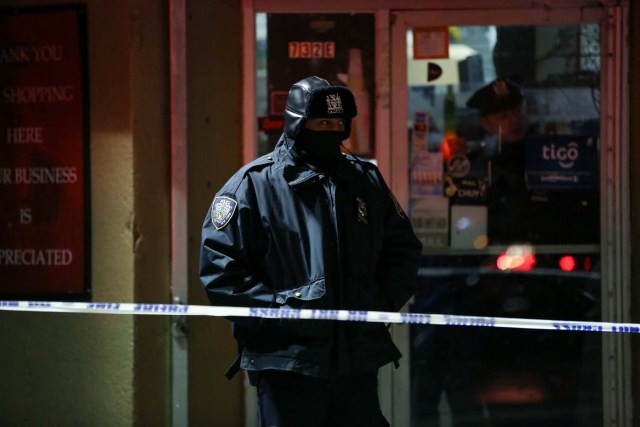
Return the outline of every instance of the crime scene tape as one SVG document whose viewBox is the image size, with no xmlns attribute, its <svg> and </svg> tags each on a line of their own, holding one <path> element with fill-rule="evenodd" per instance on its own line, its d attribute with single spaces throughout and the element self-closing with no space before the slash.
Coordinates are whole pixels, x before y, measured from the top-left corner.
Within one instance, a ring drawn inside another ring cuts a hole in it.
<svg viewBox="0 0 640 427">
<path fill-rule="evenodd" d="M 80 313 L 138 315 L 203 316 L 230 317 L 245 317 L 279 319 L 326 320 L 425 325 L 434 325 L 507 328 L 567 331 L 627 333 L 640 333 L 640 324 L 626 323 L 594 322 L 517 318 L 487 317 L 439 314 L 371 311 L 301 309 L 216 306 L 164 304 L 120 303 L 25 301 L 0 301 L 0 311 L 44 312 L 57 313 Z"/>
</svg>

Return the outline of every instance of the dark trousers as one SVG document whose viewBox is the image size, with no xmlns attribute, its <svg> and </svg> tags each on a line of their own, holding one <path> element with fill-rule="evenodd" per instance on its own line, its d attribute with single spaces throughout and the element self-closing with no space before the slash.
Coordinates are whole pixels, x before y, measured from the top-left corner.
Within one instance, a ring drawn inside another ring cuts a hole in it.
<svg viewBox="0 0 640 427">
<path fill-rule="evenodd" d="M 381 412 L 377 391 L 377 372 L 353 376 L 322 379 L 284 371 L 267 370 L 259 372 L 257 389 L 259 427 L 386 427 L 390 425 Z"/>
</svg>

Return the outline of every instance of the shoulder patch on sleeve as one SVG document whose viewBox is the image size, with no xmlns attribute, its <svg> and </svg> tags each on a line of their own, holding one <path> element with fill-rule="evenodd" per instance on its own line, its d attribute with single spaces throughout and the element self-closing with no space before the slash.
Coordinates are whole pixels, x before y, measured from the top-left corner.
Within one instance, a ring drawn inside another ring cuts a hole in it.
<svg viewBox="0 0 640 427">
<path fill-rule="evenodd" d="M 391 191 L 389 191 L 389 195 L 395 206 L 397 214 L 402 218 L 406 218 L 406 215 L 401 206 L 399 202 L 395 196 Z"/>
<path fill-rule="evenodd" d="M 227 225 L 235 213 L 237 206 L 237 201 L 230 197 L 224 196 L 215 196 L 211 209 L 211 219 L 212 223 L 217 230 L 220 230 Z"/>
</svg>

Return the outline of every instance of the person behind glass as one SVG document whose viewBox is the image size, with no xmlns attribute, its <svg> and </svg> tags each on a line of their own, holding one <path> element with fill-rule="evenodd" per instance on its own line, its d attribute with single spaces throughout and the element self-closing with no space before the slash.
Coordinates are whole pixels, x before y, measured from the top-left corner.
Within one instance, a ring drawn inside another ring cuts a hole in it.
<svg viewBox="0 0 640 427">
<path fill-rule="evenodd" d="M 512 244 L 529 243 L 534 245 L 558 243 L 569 244 L 576 243 L 577 239 L 587 239 L 597 232 L 597 215 L 591 195 L 585 192 L 529 190 L 526 181 L 526 146 L 529 136 L 529 123 L 524 110 L 523 88 L 511 80 L 498 79 L 477 91 L 467 102 L 467 107 L 479 109 L 481 124 L 487 133 L 494 136 L 497 142 L 497 154 L 490 159 L 488 201 L 488 235 L 490 243 Z M 577 334 L 568 337 L 553 331 L 502 330 L 498 331 L 481 331 L 476 334 L 485 349 L 476 353 L 482 362 L 483 371 L 478 373 L 482 385 L 492 384 L 492 379 L 506 375 L 514 379 L 523 378 L 526 384 L 536 384 L 550 397 L 533 404 L 546 419 L 535 425 L 574 425 L 574 413 L 578 390 L 575 386 L 582 364 L 583 336 Z M 477 288 L 483 291 L 482 308 L 487 316 L 584 320 L 592 304 L 586 293 L 586 281 L 580 277 L 519 274 L 507 274 L 488 277 L 478 283 Z M 503 426 L 522 425 L 520 420 L 507 421 L 512 411 L 509 407 L 499 408 L 498 404 L 486 402 L 488 414 L 495 423 Z"/>
<path fill-rule="evenodd" d="M 421 246 L 406 215 L 374 164 L 341 153 L 341 144 L 350 134 L 351 122 L 357 111 L 353 95 L 346 87 L 334 85 L 314 75 L 293 84 L 289 91 L 284 118 L 284 131 L 273 152 L 249 163 L 236 172 L 215 196 L 203 224 L 200 266 L 200 278 L 212 305 L 328 310 L 398 311 L 414 293 Z M 237 317 L 232 319 L 232 329 L 239 346 L 239 356 L 227 373 L 229 379 L 240 369 L 247 370 L 251 384 L 257 386 L 259 426 L 389 426 L 380 409 L 377 392 L 377 372 L 380 367 L 401 358 L 386 326 L 379 323 Z"/>
<path fill-rule="evenodd" d="M 529 123 L 525 110 L 523 89 L 519 84 L 507 79 L 498 79 L 475 92 L 467 102 L 467 107 L 479 109 L 480 115 L 480 122 L 486 132 L 494 137 L 497 144 L 497 153 L 489 160 L 488 223 L 488 235 L 490 243 L 499 243 L 506 244 L 527 242 L 534 244 L 573 244 L 598 242 L 599 224 L 597 191 L 574 190 L 556 191 L 529 188 L 526 181 L 527 161 L 527 140 L 531 135 Z"/>
<path fill-rule="evenodd" d="M 535 214 L 539 204 L 546 204 L 547 200 L 543 194 L 533 194 L 528 191 L 525 178 L 526 162 L 526 149 L 525 142 L 529 129 L 529 123 L 524 110 L 524 99 L 522 87 L 513 81 L 506 79 L 498 79 L 476 91 L 466 103 L 467 107 L 478 109 L 480 114 L 480 123 L 487 133 L 495 138 L 497 153 L 489 160 L 488 223 L 488 236 L 491 243 L 533 242 L 538 240 L 540 230 L 531 224 L 539 221 Z"/>
</svg>

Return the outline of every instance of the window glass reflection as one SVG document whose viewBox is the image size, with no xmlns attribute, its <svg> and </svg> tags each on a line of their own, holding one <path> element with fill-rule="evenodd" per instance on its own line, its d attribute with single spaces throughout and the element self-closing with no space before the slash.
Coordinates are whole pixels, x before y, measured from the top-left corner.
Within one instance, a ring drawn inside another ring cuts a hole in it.
<svg viewBox="0 0 640 427">
<path fill-rule="evenodd" d="M 423 39 L 430 29 L 410 29 L 407 38 L 409 99 L 410 209 L 413 225 L 424 246 L 419 289 L 411 308 L 413 312 L 565 320 L 600 320 L 599 213 L 599 29 L 597 25 L 550 25 L 546 26 L 502 26 L 448 27 L 448 56 L 415 59 L 415 52 L 424 52 Z M 413 425 L 602 426 L 601 346 L 598 334 L 566 332 L 416 325 L 411 328 L 411 400 Z"/>
</svg>

